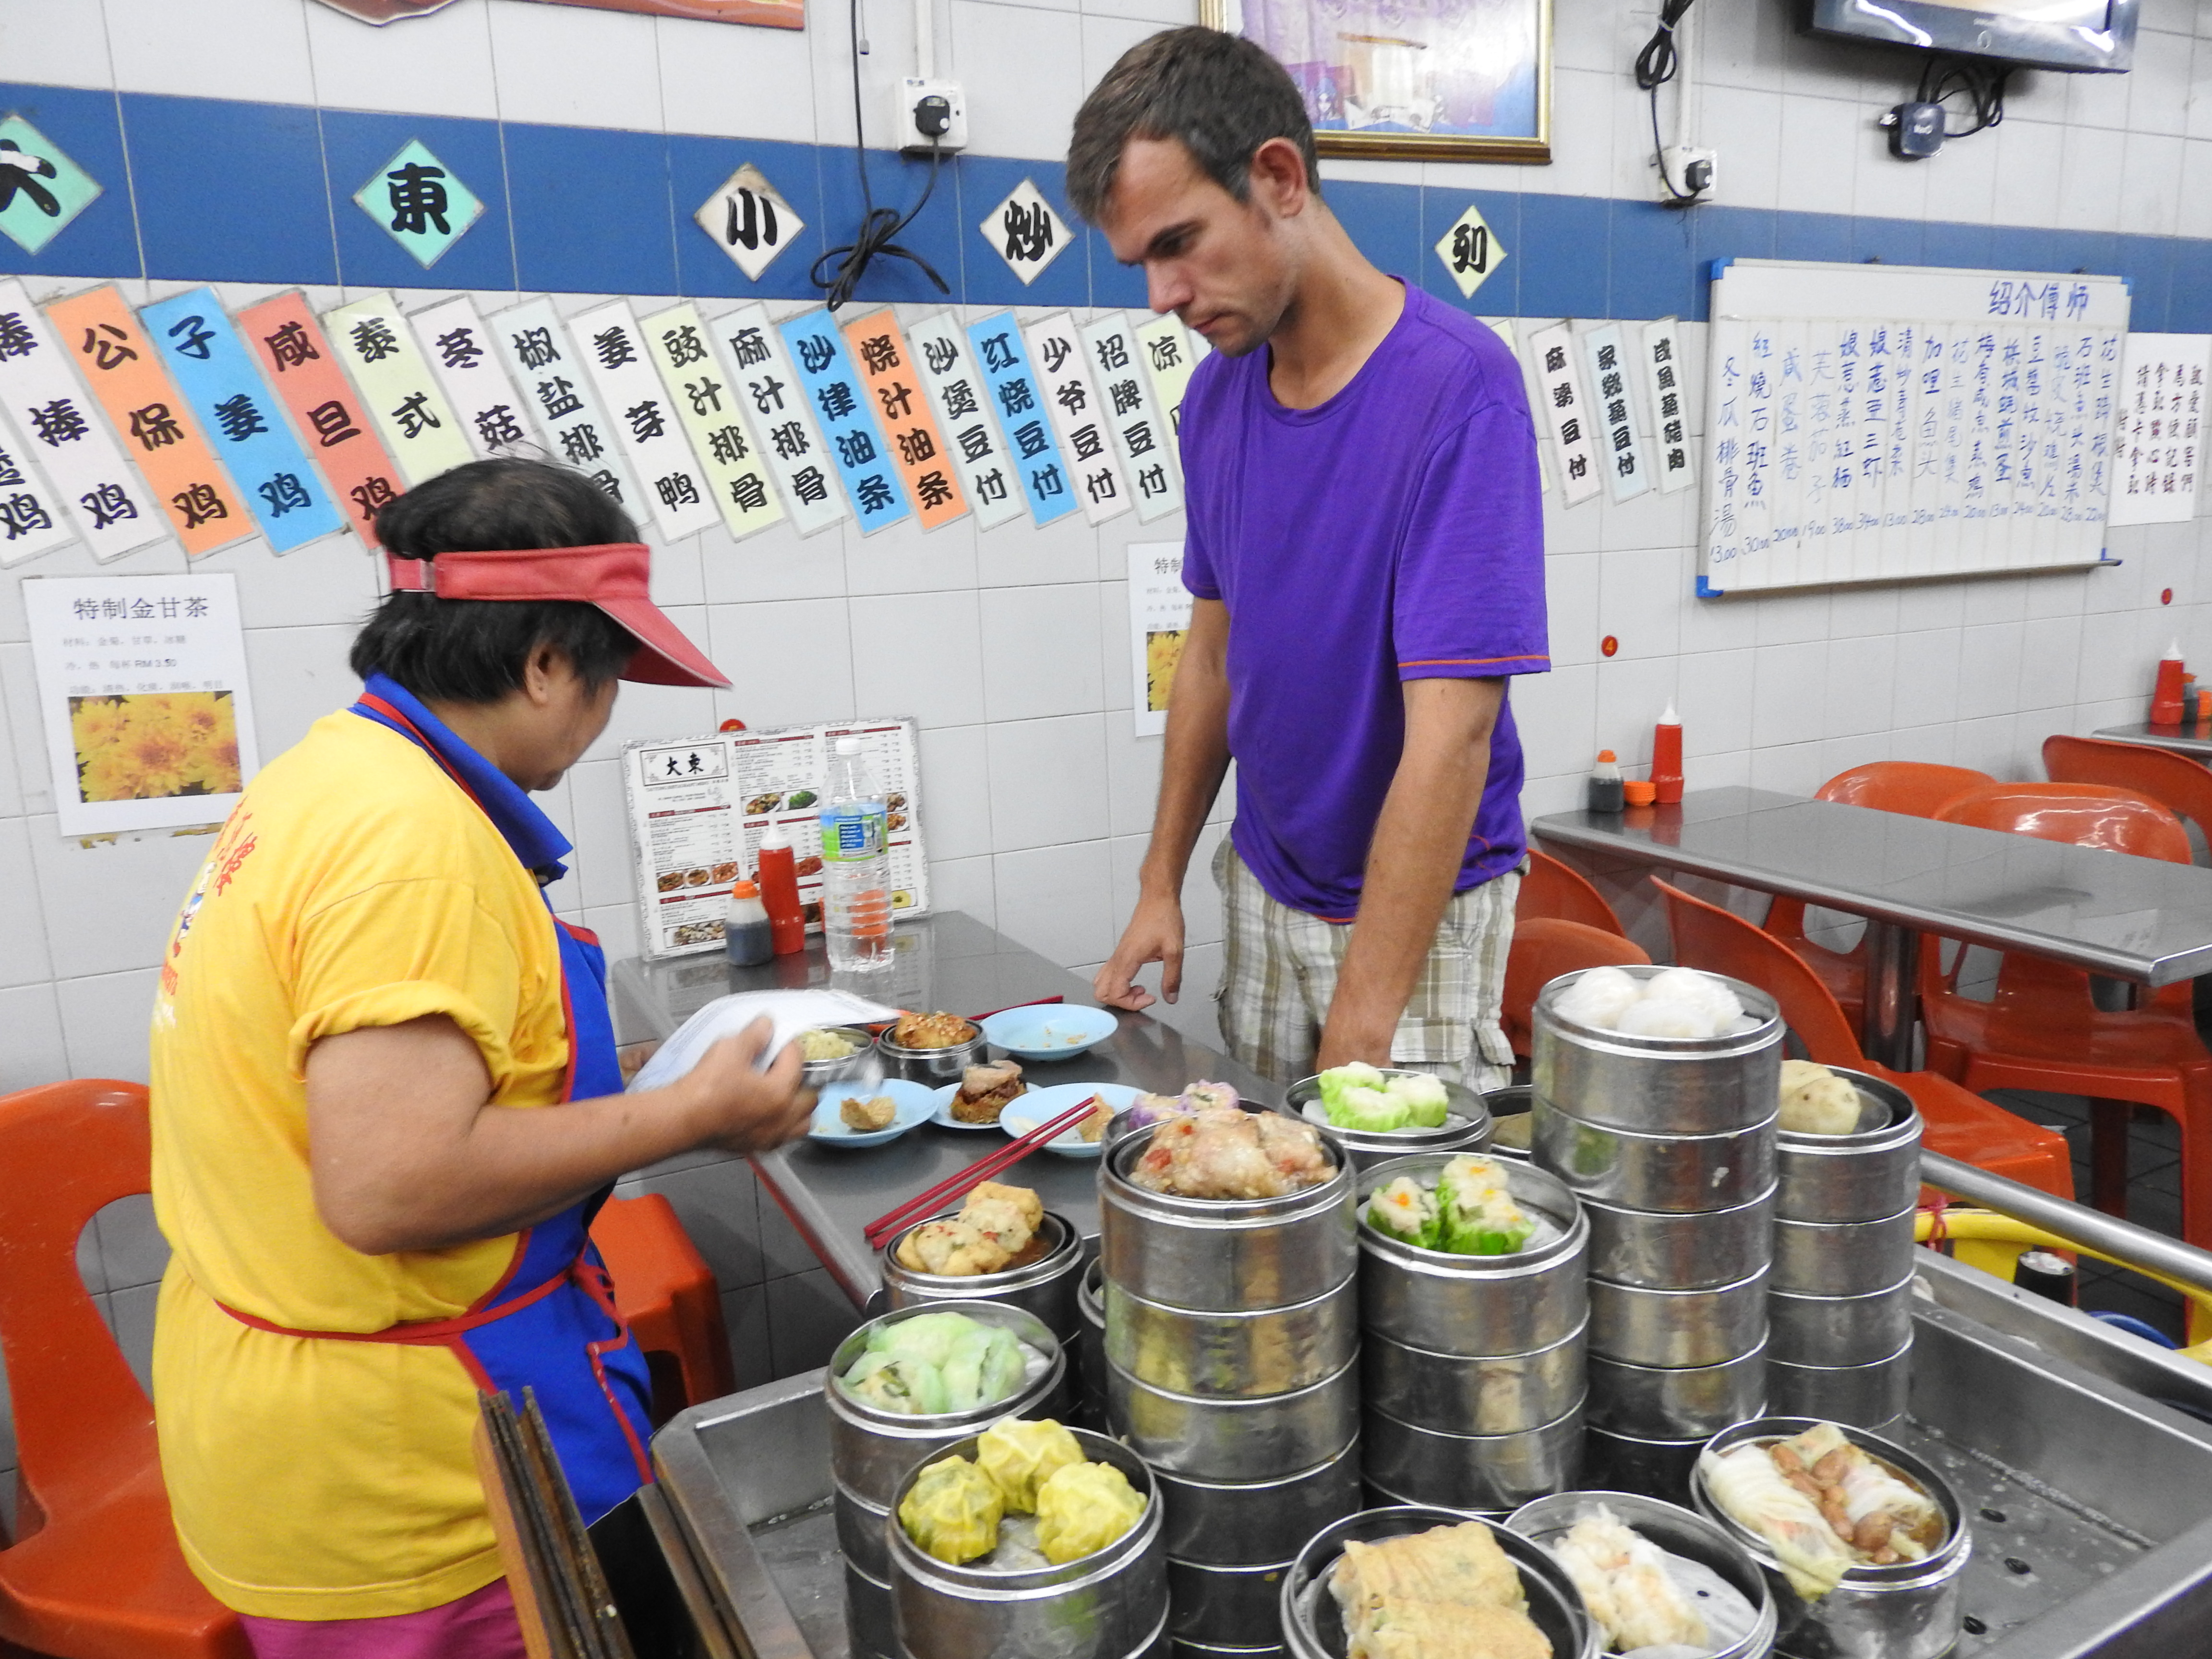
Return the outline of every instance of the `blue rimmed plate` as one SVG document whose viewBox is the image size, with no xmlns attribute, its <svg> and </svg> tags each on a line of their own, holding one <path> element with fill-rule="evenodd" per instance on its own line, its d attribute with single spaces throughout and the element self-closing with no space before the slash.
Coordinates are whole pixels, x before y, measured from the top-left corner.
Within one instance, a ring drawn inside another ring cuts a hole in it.
<svg viewBox="0 0 2212 1659">
<path fill-rule="evenodd" d="M 1047 1061 L 1069 1059 L 1085 1053 L 1117 1030 L 1117 1021 L 1111 1011 L 1083 1006 L 1059 1004 L 1012 1008 L 995 1013 L 980 1022 L 987 1041 L 1025 1061 Z"/>
<path fill-rule="evenodd" d="M 1121 1111 L 1132 1103 L 1140 1091 L 1129 1085 L 1112 1084 L 1066 1084 L 1031 1090 L 1005 1109 L 999 1122 L 1010 1137 L 1018 1138 L 1076 1106 L 1089 1097 L 1095 1096 L 1112 1112 Z M 1088 1140 L 1080 1136 L 1079 1128 L 1072 1127 L 1045 1144 L 1045 1150 L 1069 1158 L 1096 1158 L 1103 1150 L 1103 1139 Z"/>
<path fill-rule="evenodd" d="M 885 1144 L 930 1118 L 936 1103 L 933 1091 L 919 1084 L 900 1079 L 884 1079 L 877 1083 L 831 1084 L 823 1089 L 811 1121 L 808 1138 L 817 1143 L 847 1149 L 859 1149 Z M 866 1099 L 886 1095 L 894 1100 L 897 1111 L 890 1126 L 879 1131 L 857 1132 L 844 1126 L 840 1113 L 841 1104 L 848 1098 Z"/>
</svg>

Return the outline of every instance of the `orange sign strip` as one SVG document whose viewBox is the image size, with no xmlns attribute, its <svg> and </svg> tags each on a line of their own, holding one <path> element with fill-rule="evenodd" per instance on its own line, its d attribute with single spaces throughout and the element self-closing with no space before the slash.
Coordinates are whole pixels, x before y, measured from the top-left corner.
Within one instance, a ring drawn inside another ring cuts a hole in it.
<svg viewBox="0 0 2212 1659">
<path fill-rule="evenodd" d="M 372 549 L 378 545 L 374 522 L 377 509 L 404 490 L 398 467 L 386 451 L 302 294 L 295 289 L 238 313 L 235 320 L 305 444 L 318 462 L 349 524 Z"/>
<path fill-rule="evenodd" d="M 123 440 L 123 447 L 145 477 L 190 556 L 200 556 L 256 532 L 256 521 L 238 498 L 234 486 L 135 316 L 112 285 L 104 285 L 43 307 L 77 369 Z"/>
<path fill-rule="evenodd" d="M 847 325 L 842 331 L 858 371 L 875 403 L 873 412 L 891 450 L 888 459 L 897 465 L 925 529 L 933 529 L 968 513 L 957 465 L 945 454 L 945 443 L 933 416 L 923 381 L 890 310 L 886 308 Z"/>
</svg>

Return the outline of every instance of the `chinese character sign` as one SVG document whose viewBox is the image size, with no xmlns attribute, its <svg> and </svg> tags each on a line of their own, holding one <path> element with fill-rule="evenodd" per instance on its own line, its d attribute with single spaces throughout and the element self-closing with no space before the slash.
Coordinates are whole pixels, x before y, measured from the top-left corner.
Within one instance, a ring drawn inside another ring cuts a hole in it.
<svg viewBox="0 0 2212 1659">
<path fill-rule="evenodd" d="M 1618 504 L 1642 495 L 1651 485 L 1629 384 L 1632 374 L 1622 325 L 1611 322 L 1584 334 L 1581 341 L 1589 374 L 1589 383 L 1596 388 L 1592 410 L 1601 434 L 1596 452 L 1613 501 Z"/>
<path fill-rule="evenodd" d="M 45 477 L 95 558 L 108 562 L 167 536 L 169 522 L 155 507 L 73 371 L 60 340 L 16 280 L 0 280 L 0 401 L 23 453 Z M 52 533 L 34 523 L 39 516 L 52 517 L 55 504 L 27 488 L 9 490 L 33 498 L 16 508 L 17 541 Z"/>
<path fill-rule="evenodd" d="M 1688 434 L 1686 366 L 1682 360 L 1677 320 L 1668 317 L 1644 325 L 1641 335 L 1641 360 L 1653 426 L 1652 466 L 1662 493 L 1674 494 L 1694 481 L 1692 450 Z"/>
<path fill-rule="evenodd" d="M 846 340 L 890 446 L 890 457 L 899 469 L 925 529 L 932 529 L 963 515 L 967 510 L 960 478 L 931 410 L 917 363 L 890 311 L 886 308 L 845 325 Z"/>
<path fill-rule="evenodd" d="M 757 282 L 776 257 L 797 240 L 805 223 L 756 166 L 748 161 L 738 167 L 699 208 L 694 216 L 698 225 L 750 280 Z"/>
<path fill-rule="evenodd" d="M 185 397 L 202 417 L 241 497 L 276 553 L 283 554 L 343 528 L 344 520 L 212 289 L 204 286 L 143 309 L 140 319 Z"/>
<path fill-rule="evenodd" d="M 779 328 L 799 379 L 799 387 L 818 416 L 831 457 L 844 481 L 864 534 L 905 520 L 912 511 L 900 486 L 901 472 L 877 419 L 877 400 L 854 366 L 831 314 L 819 308 L 784 322 Z"/>
<path fill-rule="evenodd" d="M 198 557 L 252 533 L 255 525 L 185 399 L 164 368 L 161 356 L 112 285 L 104 285 L 47 306 L 46 313 L 96 398 L 110 417 L 189 554 Z"/>
<path fill-rule="evenodd" d="M 27 580 L 21 583 L 60 831 L 71 836 L 217 823 L 228 816 L 258 760 L 234 577 L 214 574 Z"/>
<path fill-rule="evenodd" d="M 1109 446 L 1109 427 L 1089 371 L 1079 336 L 1069 313 L 1062 313 L 1027 326 L 1024 331 L 1031 363 L 1038 375 L 1038 392 L 1058 432 L 1069 469 L 1068 483 L 1093 526 L 1130 508 L 1128 492 Z"/>
<path fill-rule="evenodd" d="M 2194 516 L 2201 473 L 2209 380 L 2212 380 L 2212 335 L 2130 333 L 2126 337 L 2118 393 L 2110 522 L 2116 525 L 2184 521 Z"/>
<path fill-rule="evenodd" d="M 412 315 L 409 319 L 418 344 L 459 422 L 463 438 L 478 459 L 514 453 L 520 446 L 539 447 L 539 439 L 531 407 L 512 380 L 471 297 L 464 294 Z"/>
<path fill-rule="evenodd" d="M 1563 322 L 1530 335 L 1527 346 L 1534 368 L 1542 417 L 1548 420 L 1553 441 L 1553 456 L 1564 503 L 1571 507 L 1592 498 L 1600 491 L 1598 445 L 1602 437 L 1598 417 L 1603 411 L 1592 409 L 1584 392 L 1571 325 Z"/>
<path fill-rule="evenodd" d="M 733 537 L 742 538 L 783 520 L 783 509 L 768 475 L 756 428 L 746 417 L 741 392 L 723 372 L 712 349 L 708 331 L 695 307 L 687 301 L 641 321 L 639 330 L 678 421 L 685 432 L 723 520 Z"/>
<path fill-rule="evenodd" d="M 754 303 L 724 315 L 708 325 L 715 356 L 726 383 L 743 400 L 767 466 L 779 487 L 791 522 L 803 538 L 842 522 L 848 515 L 836 462 L 811 415 L 810 400 L 787 354 L 781 336 L 769 322 L 764 307 Z"/>
<path fill-rule="evenodd" d="M 635 520 L 647 512 L 590 380 L 550 300 L 539 299 L 497 314 L 487 322 L 487 331 L 546 437 L 550 457 L 581 471 Z"/>
<path fill-rule="evenodd" d="M 15 432 L 4 412 L 0 412 L 0 568 L 14 565 L 64 545 L 75 538 L 74 530 L 53 487 L 42 477 L 27 443 Z"/>
<path fill-rule="evenodd" d="M 474 458 L 458 416 L 441 389 L 390 293 L 376 294 L 325 314 L 325 334 L 356 389 L 362 404 L 410 488 Z"/>
<path fill-rule="evenodd" d="M 1022 332 L 1010 311 L 971 325 L 967 331 L 972 361 L 983 378 L 1007 445 L 1009 459 L 1036 525 L 1042 527 L 1075 510 L 1079 503 L 1024 343 Z"/>
<path fill-rule="evenodd" d="M 1182 496 L 1176 447 L 1162 418 L 1141 359 L 1144 349 L 1124 313 L 1110 313 L 1080 331 L 1080 337 L 1100 404 L 1099 416 L 1111 435 L 1113 447 L 1134 499 L 1139 520 L 1149 523 L 1182 508 Z"/>
<path fill-rule="evenodd" d="M 411 139 L 355 192 L 355 203 L 426 269 L 434 264 L 470 228 L 484 210 L 477 196 L 418 140 Z"/>
<path fill-rule="evenodd" d="M 574 354 L 581 358 L 665 540 L 672 543 L 720 522 L 720 511 L 656 373 L 628 301 L 620 298 L 571 319 L 568 325 Z"/>
<path fill-rule="evenodd" d="M 1211 349 L 1200 337 L 1187 330 L 1177 317 L 1170 313 L 1150 318 L 1136 326 L 1133 334 L 1143 351 L 1142 363 L 1152 386 L 1156 404 L 1164 416 L 1170 437 L 1178 439 L 1182 402 L 1192 373 Z"/>
<path fill-rule="evenodd" d="M 981 528 L 992 529 L 1021 514 L 1024 496 L 1016 479 L 1010 452 L 993 414 L 994 398 L 953 313 L 948 310 L 913 325 L 908 333 L 920 374 L 950 452 L 948 459 L 964 478 L 968 499 Z"/>
<path fill-rule="evenodd" d="M 36 255 L 101 192 L 101 188 L 68 155 L 20 116 L 10 114 L 0 121 L 0 229 L 30 253 Z"/>
<path fill-rule="evenodd" d="M 383 447 L 337 362 L 337 356 L 300 292 L 293 290 L 240 313 L 235 321 L 278 404 L 289 414 L 295 428 L 312 453 L 343 516 L 371 547 L 376 546 L 375 513 L 400 493 L 398 468 Z"/>
<path fill-rule="evenodd" d="M 1465 299 L 1468 299 L 1507 257 L 1476 206 L 1471 204 L 1434 246 L 1434 251 Z"/>
<path fill-rule="evenodd" d="M 1032 180 L 1025 179 L 981 223 L 981 236 L 1026 286 L 1031 283 L 1066 249 L 1071 240 L 1070 231 Z"/>
</svg>

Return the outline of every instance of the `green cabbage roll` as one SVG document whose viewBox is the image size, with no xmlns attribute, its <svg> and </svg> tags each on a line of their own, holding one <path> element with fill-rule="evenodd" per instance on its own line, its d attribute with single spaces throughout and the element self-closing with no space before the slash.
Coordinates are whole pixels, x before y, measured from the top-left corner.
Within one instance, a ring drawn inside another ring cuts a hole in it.
<svg viewBox="0 0 2212 1659">
<path fill-rule="evenodd" d="M 941 1413 L 950 1409 L 942 1370 L 924 1361 L 896 1358 L 880 1351 L 864 1352 L 840 1381 L 850 1396 L 882 1411 L 916 1415 Z"/>
<path fill-rule="evenodd" d="M 1022 1349 L 1015 1338 L 1006 1330 L 963 1320 L 969 1330 L 956 1339 L 942 1368 L 948 1411 L 964 1413 L 1012 1395 L 1021 1385 L 1024 1370 Z"/>
<path fill-rule="evenodd" d="M 1449 1097 L 1441 1079 L 1425 1073 L 1391 1078 L 1386 1092 L 1407 1109 L 1409 1126 L 1427 1128 L 1442 1127 L 1449 1116 Z"/>
</svg>

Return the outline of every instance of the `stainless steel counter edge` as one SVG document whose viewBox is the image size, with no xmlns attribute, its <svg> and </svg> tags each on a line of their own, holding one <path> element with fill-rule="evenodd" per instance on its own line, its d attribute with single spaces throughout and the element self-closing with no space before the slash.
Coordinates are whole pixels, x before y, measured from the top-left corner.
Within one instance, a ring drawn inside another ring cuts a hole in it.
<svg viewBox="0 0 2212 1659">
<path fill-rule="evenodd" d="M 1921 1154 L 1922 1177 L 1927 1182 L 1982 1206 L 2043 1229 L 2075 1244 L 2100 1252 L 2126 1265 L 2156 1272 L 2212 1295 L 2212 1254 L 2102 1212 L 1923 1148 Z"/>
</svg>

